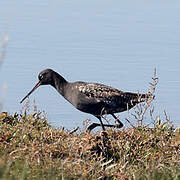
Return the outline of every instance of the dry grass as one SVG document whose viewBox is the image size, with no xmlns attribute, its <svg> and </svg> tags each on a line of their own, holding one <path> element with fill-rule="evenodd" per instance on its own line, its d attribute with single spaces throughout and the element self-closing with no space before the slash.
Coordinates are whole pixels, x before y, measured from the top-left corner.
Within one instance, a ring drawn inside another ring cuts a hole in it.
<svg viewBox="0 0 180 180">
<path fill-rule="evenodd" d="M 54 129 L 49 126 L 45 118 L 39 112 L 34 112 L 34 114 L 15 114 L 12 116 L 5 113 L 1 113 L 0 118 L 0 178 L 3 179 L 106 179 L 180 179 L 180 134 L 171 130 L 171 125 L 167 123 L 163 123 L 162 120 L 157 122 L 153 128 L 143 127 L 127 129 L 124 129 L 120 131 L 108 130 L 106 135 L 99 132 L 92 134 L 81 132 L 70 134 L 69 131 L 65 131 L 61 129 Z"/>
</svg>

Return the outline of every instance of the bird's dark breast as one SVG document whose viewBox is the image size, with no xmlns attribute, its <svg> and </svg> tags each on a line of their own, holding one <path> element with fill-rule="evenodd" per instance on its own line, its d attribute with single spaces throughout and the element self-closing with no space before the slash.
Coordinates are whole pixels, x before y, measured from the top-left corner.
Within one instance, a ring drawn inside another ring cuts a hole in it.
<svg viewBox="0 0 180 180">
<path fill-rule="evenodd" d="M 100 115 L 103 113 L 101 113 L 103 109 L 104 105 L 103 107 L 102 103 L 87 103 L 83 102 L 85 103 L 78 103 L 77 105 L 77 109 L 83 112 L 89 113 L 95 115 Z"/>
<path fill-rule="evenodd" d="M 75 107 L 81 111 L 95 115 L 100 115 L 109 114 L 116 113 L 124 111 L 128 109 L 127 106 L 127 104 L 116 104 L 112 105 L 108 104 L 105 102 L 101 102 L 97 103 L 81 103 L 77 104 L 77 107 Z"/>
</svg>

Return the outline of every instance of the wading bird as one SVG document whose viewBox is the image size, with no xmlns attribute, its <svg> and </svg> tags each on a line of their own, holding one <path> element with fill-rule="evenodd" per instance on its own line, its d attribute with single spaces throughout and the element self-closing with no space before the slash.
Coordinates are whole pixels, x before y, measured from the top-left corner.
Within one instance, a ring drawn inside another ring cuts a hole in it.
<svg viewBox="0 0 180 180">
<path fill-rule="evenodd" d="M 100 125 L 104 131 L 106 127 L 114 127 L 119 128 L 123 127 L 122 122 L 113 114 L 129 110 L 137 104 L 147 100 L 152 96 L 149 94 L 144 94 L 125 92 L 119 90 L 102 84 L 77 81 L 78 82 L 69 82 L 63 78 L 60 74 L 50 69 L 46 69 L 39 73 L 38 77 L 39 81 L 31 91 L 22 99 L 20 103 L 21 103 L 36 89 L 41 85 L 50 85 L 54 87 L 60 94 L 76 108 L 81 111 L 87 113 L 91 114 L 98 118 L 101 124 L 93 123 L 88 127 L 88 131 L 90 131 L 96 127 Z M 103 124 L 101 117 L 106 114 L 111 114 L 115 119 L 118 123 L 117 125 Z"/>
</svg>

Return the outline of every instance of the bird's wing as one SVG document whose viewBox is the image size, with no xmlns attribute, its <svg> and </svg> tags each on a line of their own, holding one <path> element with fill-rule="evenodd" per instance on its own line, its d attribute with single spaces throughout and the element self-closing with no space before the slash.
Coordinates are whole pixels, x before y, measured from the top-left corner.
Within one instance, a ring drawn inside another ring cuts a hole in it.
<svg viewBox="0 0 180 180">
<path fill-rule="evenodd" d="M 92 83 L 84 83 L 78 87 L 80 92 L 84 94 L 88 97 L 91 98 L 89 97 L 100 99 L 104 99 L 114 96 L 118 96 L 123 93 L 123 92 L 109 86 L 103 85 L 104 84 Z"/>
<path fill-rule="evenodd" d="M 105 102 L 109 104 L 110 104 L 113 102 L 117 103 L 115 104 L 120 104 L 124 103 L 125 104 L 142 102 L 145 101 L 145 94 L 132 93 L 128 92 L 124 92 L 110 86 L 102 85 L 104 84 L 92 83 L 81 83 L 83 84 L 79 84 L 78 88 L 80 92 L 87 96 L 87 98 L 96 100 L 98 102 Z"/>
<path fill-rule="evenodd" d="M 126 111 L 124 110 L 130 109 L 138 103 L 145 101 L 145 94 L 132 93 L 128 92 L 124 92 L 106 85 L 94 83 L 83 83 L 77 85 L 78 90 L 81 94 L 80 98 L 83 97 L 83 101 L 81 101 L 85 104 L 87 103 L 89 108 L 90 104 L 95 107 L 103 107 L 106 109 L 107 113 L 112 113 Z"/>
</svg>

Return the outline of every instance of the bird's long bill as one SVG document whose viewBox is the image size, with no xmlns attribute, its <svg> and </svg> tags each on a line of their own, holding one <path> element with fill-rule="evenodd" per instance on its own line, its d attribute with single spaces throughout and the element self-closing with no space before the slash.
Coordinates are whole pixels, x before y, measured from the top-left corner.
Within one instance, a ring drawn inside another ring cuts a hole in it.
<svg viewBox="0 0 180 180">
<path fill-rule="evenodd" d="M 31 91 L 19 102 L 21 103 L 34 91 L 41 85 L 40 80 Z"/>
</svg>

